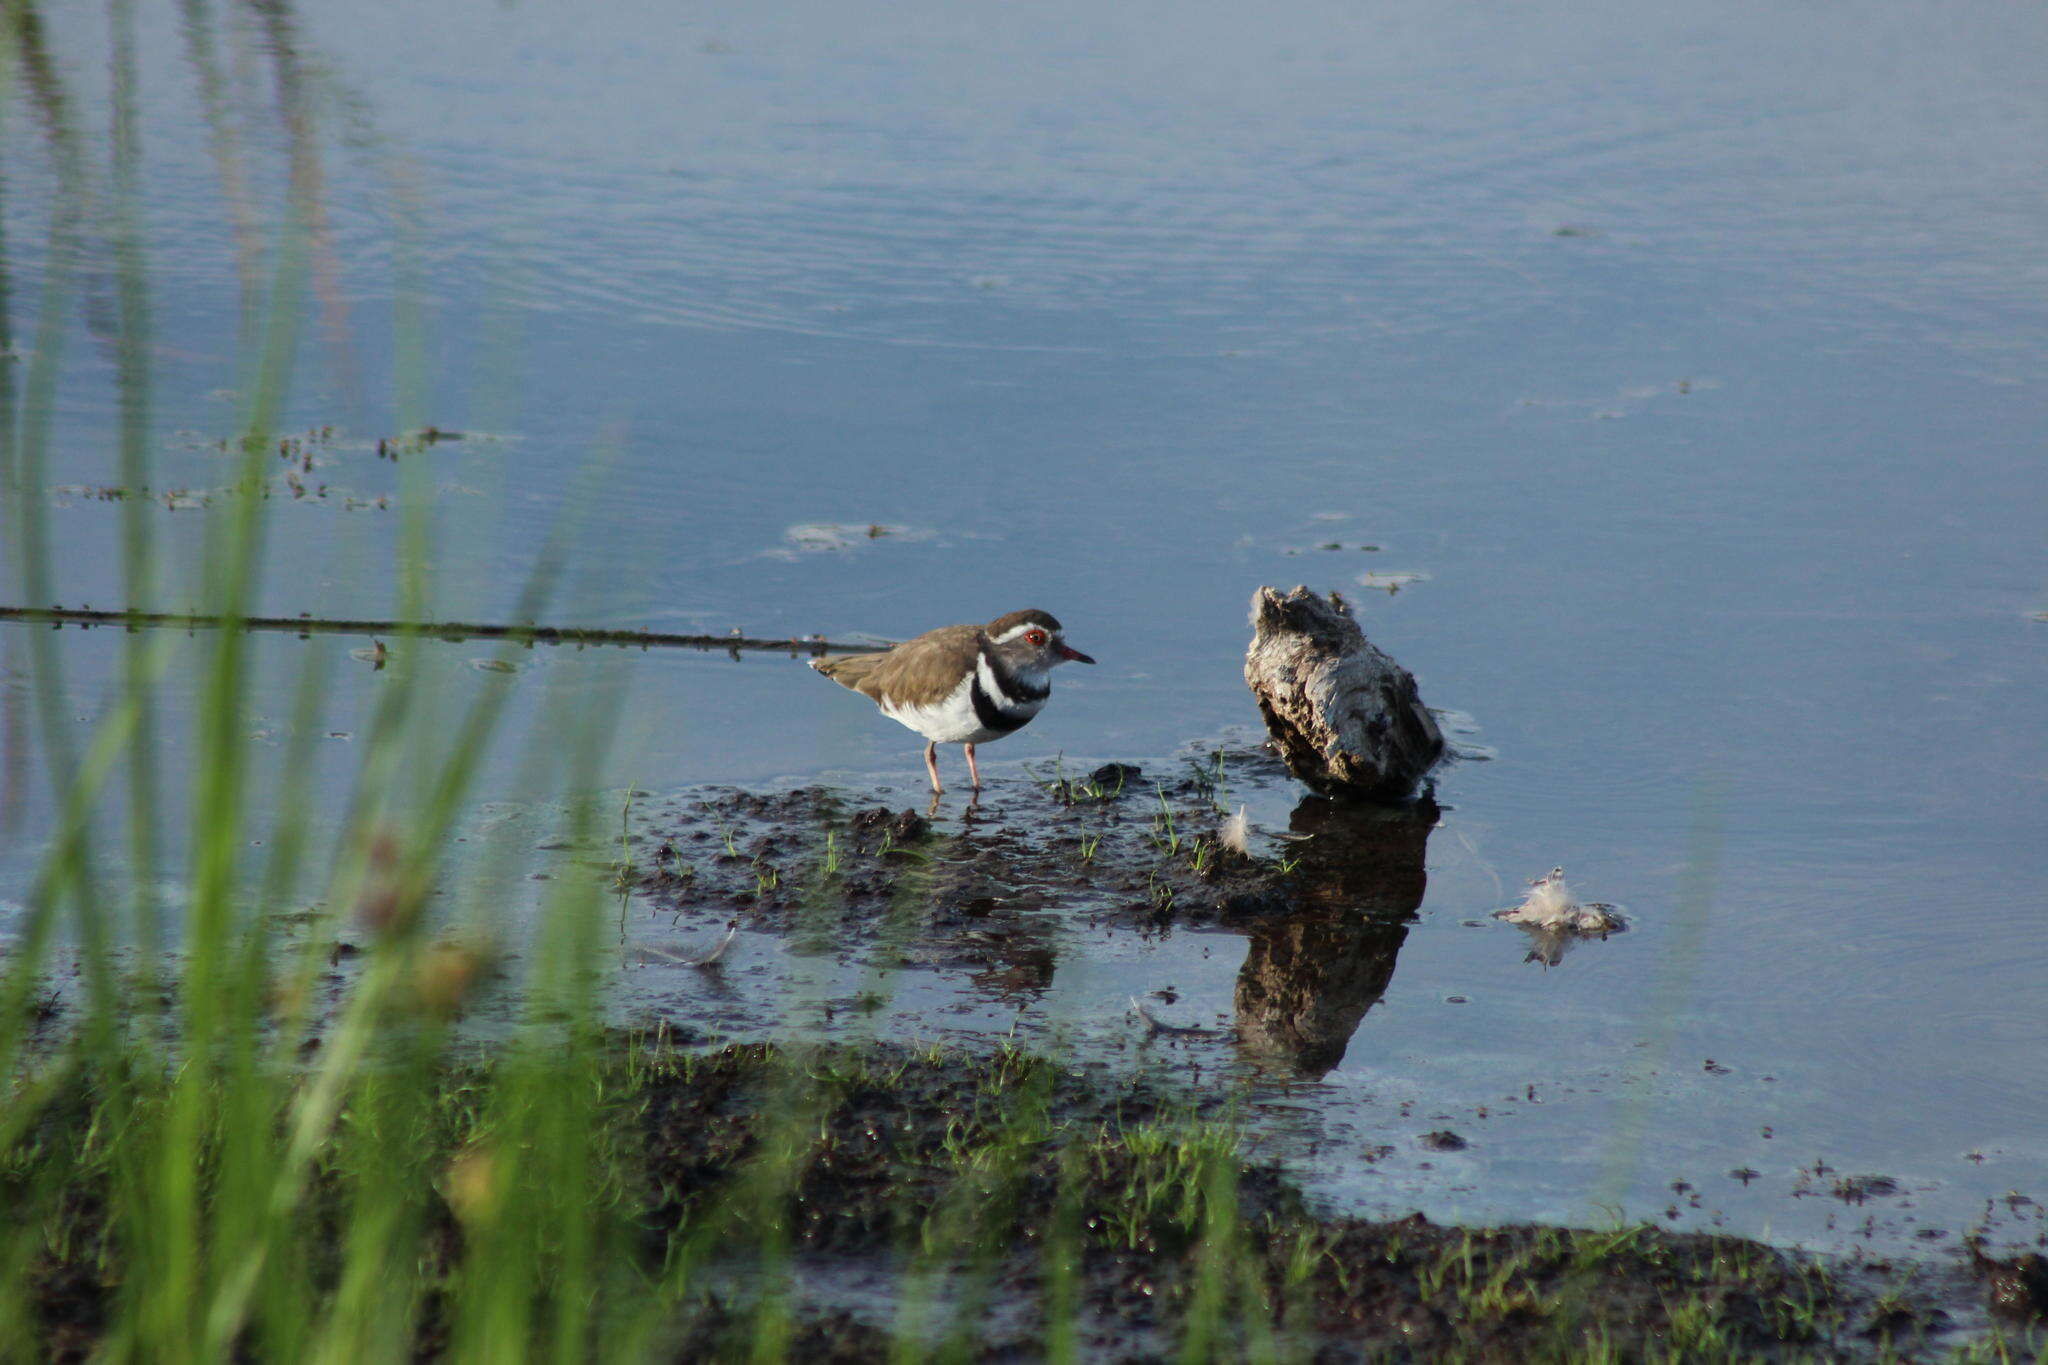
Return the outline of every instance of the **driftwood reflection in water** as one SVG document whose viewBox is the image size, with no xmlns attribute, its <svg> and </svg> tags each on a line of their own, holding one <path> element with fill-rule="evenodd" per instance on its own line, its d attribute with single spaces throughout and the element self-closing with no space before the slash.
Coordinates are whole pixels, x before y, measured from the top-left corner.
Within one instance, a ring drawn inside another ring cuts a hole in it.
<svg viewBox="0 0 2048 1365">
<path fill-rule="evenodd" d="M 1374 807 L 1310 797 L 1297 806 L 1289 823 L 1294 833 L 1315 836 L 1298 845 L 1303 862 L 1296 876 L 1297 910 L 1254 927 L 1234 995 L 1240 1046 L 1257 1059 L 1278 1062 L 1309 1078 L 1319 1078 L 1340 1063 L 1364 1014 L 1384 996 L 1410 924 L 1426 890 L 1426 845 L 1440 812 L 1430 799 L 1399 807 Z"/>
</svg>

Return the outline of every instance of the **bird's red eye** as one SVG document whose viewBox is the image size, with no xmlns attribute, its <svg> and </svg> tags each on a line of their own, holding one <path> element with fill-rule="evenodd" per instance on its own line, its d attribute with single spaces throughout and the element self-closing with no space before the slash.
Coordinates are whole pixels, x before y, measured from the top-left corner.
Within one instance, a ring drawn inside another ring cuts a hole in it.
<svg viewBox="0 0 2048 1365">
<path fill-rule="evenodd" d="M 1035 629 L 1027 633 L 1026 638 L 1029 643 L 1035 646 L 1041 646 L 1045 644 L 1048 637 L 1044 631 Z"/>
</svg>

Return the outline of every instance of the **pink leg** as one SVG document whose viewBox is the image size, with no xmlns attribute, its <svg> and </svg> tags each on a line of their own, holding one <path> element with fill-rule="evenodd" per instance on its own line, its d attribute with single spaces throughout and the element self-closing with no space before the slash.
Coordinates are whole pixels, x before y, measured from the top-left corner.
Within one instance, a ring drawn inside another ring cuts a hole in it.
<svg viewBox="0 0 2048 1365">
<path fill-rule="evenodd" d="M 966 760 L 970 770 L 971 787 L 978 792 L 981 788 L 976 758 L 975 745 L 967 742 L 964 746 Z"/>
<path fill-rule="evenodd" d="M 938 773 L 936 762 L 936 742 L 931 742 L 925 747 L 925 758 L 933 792 L 937 794 L 944 792 Z"/>
</svg>

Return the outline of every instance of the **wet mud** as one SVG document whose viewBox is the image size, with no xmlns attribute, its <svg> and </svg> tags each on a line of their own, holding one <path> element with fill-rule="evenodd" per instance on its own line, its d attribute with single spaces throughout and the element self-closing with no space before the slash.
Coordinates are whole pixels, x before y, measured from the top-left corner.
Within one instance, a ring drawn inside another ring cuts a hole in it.
<svg viewBox="0 0 2048 1365">
<path fill-rule="evenodd" d="M 787 1359 L 871 1361 L 918 1342 L 965 1359 L 1160 1359 L 1182 1355 L 1192 1332 L 1224 1359 L 1268 1350 L 1317 1361 L 1577 1358 L 1934 1359 L 1995 1329 L 2024 1356 L 2044 1348 L 2040 1258 L 2001 1259 L 1975 1249 L 1941 1264 L 1809 1258 L 1731 1236 L 1650 1227 L 1446 1226 L 1422 1217 L 1342 1217 L 1315 1203 L 1289 1169 L 1247 1136 L 1242 1091 L 1183 1070 L 1134 1069 L 1113 1055 L 1020 1050 L 997 1039 L 911 1048 L 893 1042 L 727 1043 L 715 1018 L 617 1032 L 605 1047 L 620 1225 L 652 1278 L 693 1246 L 702 1257 L 677 1310 L 673 1359 L 752 1356 L 764 1338 L 764 1286 L 775 1285 L 775 1332 Z M 958 972 L 999 997 L 1046 992 L 1076 923 L 1150 934 L 1178 928 L 1229 930 L 1247 941 L 1227 1031 L 1174 1026 L 1171 991 L 1140 1002 L 1133 1035 L 1226 1034 L 1253 1065 L 1312 1082 L 1334 1069 L 1389 983 L 1427 887 L 1427 850 L 1441 813 L 1429 797 L 1389 808 L 1307 797 L 1280 828 L 1230 827 L 1234 793 L 1284 780 L 1270 756 L 1246 748 L 1147 773 L 1130 764 L 1001 781 L 975 799 L 909 807 L 886 791 L 701 789 L 658 798 L 635 793 L 610 861 L 577 851 L 634 905 L 702 946 L 724 927 L 785 938 L 791 951 Z M 96 1191 L 66 1190 L 34 1304 L 51 1360 L 88 1358 L 119 1282 Z M 1358 1148 L 1367 1164 L 1407 1151 L 1456 1161 L 1471 1139 L 1434 1121 L 1418 1136 L 1404 1108 Z M 1811 1189 L 1853 1207 L 1896 1191 L 1888 1177 L 1818 1169 Z M 437 1205 L 446 1276 L 461 1274 L 462 1218 Z M 431 1360 L 449 1344 L 429 1302 L 414 1349 Z M 435 1160 L 457 1163 L 475 1135 L 451 1130 Z M 758 1192 L 779 1151 L 771 1201 Z"/>
<path fill-rule="evenodd" d="M 630 862 L 618 871 L 634 902 L 697 933 L 727 922 L 875 964 L 959 972 L 985 991 L 1026 997 L 1048 990 L 1071 931 L 1107 925 L 1144 935 L 1182 929 L 1230 931 L 1246 941 L 1225 1029 L 1181 1027 L 1171 991 L 1133 1001 L 1133 1031 L 1171 1046 L 1195 1035 L 1224 1038 L 1257 1069 L 1313 1083 L 1338 1067 L 1366 1015 L 1385 995 L 1427 887 L 1427 852 L 1441 812 L 1429 793 L 1397 806 L 1308 797 L 1294 805 L 1283 828 L 1232 830 L 1233 792 L 1287 784 L 1281 763 L 1260 747 L 1240 747 L 1149 770 L 1126 763 L 998 781 L 978 795 L 907 806 L 899 793 L 806 786 L 784 791 L 702 790 L 647 803 L 633 813 Z M 1614 1270 L 1603 1310 L 1655 1322 L 1654 1298 L 1694 1290 L 1726 1308 L 1736 1289 L 1720 1281 L 1732 1246 L 1775 1267 L 1763 1297 L 1740 1308 L 1726 1344 L 1744 1353 L 1853 1357 L 1880 1340 L 1909 1353 L 1966 1319 L 1981 1327 L 1987 1302 L 2028 1303 L 2026 1271 L 1946 1262 L 1906 1271 L 1866 1259 L 1858 1274 L 1923 1275 L 1927 1287 L 1917 1308 L 1889 1304 L 1846 1345 L 1836 1338 L 1853 1316 L 1846 1279 L 1826 1292 L 1845 1297 L 1824 1348 L 1756 1304 L 1792 1291 L 1804 1264 L 1740 1239 L 1646 1231 L 1642 1257 Z M 1353 1327 L 1403 1322 L 1393 1336 L 1364 1336 L 1360 1354 L 1513 1356 L 1533 1346 L 1566 1271 L 1556 1266 L 1532 1279 L 1520 1327 L 1448 1325 L 1440 1308 L 1381 1285 L 1373 1310 L 1337 1294 L 1328 1311 Z M 1384 1259 L 1383 1242 L 1424 1247 L 1477 1240 L 1492 1258 L 1528 1257 L 1547 1232 L 1530 1226 L 1448 1231 L 1417 1220 L 1323 1222 L 1354 1256 Z M 1888 1176 L 1855 1176 L 1815 1188 L 1852 1207 L 1899 1192 Z M 1449 1129 L 1389 1139 L 1428 1153 L 1462 1151 L 1468 1139 Z M 1530 958 L 1553 964 L 1571 942 L 1539 936 Z M 1105 1071 L 1094 1083 L 1127 1094 L 1134 1081 Z M 1097 1310 L 1112 1314 L 1121 1300 L 1106 1290 Z M 838 1247 L 833 1250 L 868 1256 L 877 1244 Z"/>
<path fill-rule="evenodd" d="M 1419 1216 L 1385 1222 L 1317 1217 L 1279 1167 L 1252 1162 L 1232 1169 L 1242 1237 L 1232 1254 L 1273 1312 L 1272 1331 L 1315 1360 L 1572 1358 L 1600 1342 L 1626 1359 L 1710 1344 L 1742 1358 L 1871 1358 L 1932 1343 L 1949 1321 L 1927 1292 L 1880 1294 L 1824 1268 L 1738 1239 L 1633 1228 L 1590 1233 L 1531 1226 L 1470 1230 L 1436 1225 Z M 1177 1118 L 1204 1115 L 1200 1102 L 1145 1087 L 1105 1087 L 1100 1078 L 1011 1053 L 971 1062 L 957 1056 L 904 1059 L 884 1052 L 833 1074 L 842 1088 L 794 1204 L 804 1211 L 795 1228 L 807 1358 L 871 1359 L 896 1304 L 834 1295 L 878 1264 L 900 1271 L 906 1244 L 903 1208 L 938 1209 L 957 1191 L 944 1148 L 998 1137 L 1015 1112 L 990 1102 L 997 1090 L 1041 1104 L 1050 1127 L 1088 1133 L 1079 1191 L 1063 1187 L 1057 1143 L 1033 1143 L 1005 1189 L 990 1191 L 1003 1210 L 976 1232 L 995 1252 L 981 1291 L 1014 1306 L 1044 1301 L 1053 1209 L 1078 1204 L 1079 1344 L 1086 1359 L 1149 1359 L 1175 1355 L 1199 1286 L 1203 1248 L 1199 1233 L 1170 1205 L 1134 1219 L 1122 1206 L 1156 1171 L 1135 1135 Z M 773 1050 L 740 1049 L 714 1055 L 692 1084 L 664 1090 L 647 1112 L 648 1174 L 670 1217 L 680 1217 L 752 1148 L 750 1093 L 767 1093 Z M 1043 1353 L 1046 1324 L 1034 1309 L 988 1314 L 967 1347 L 972 1359 L 1028 1359 Z M 743 1351 L 747 1316 L 724 1302 L 700 1324 L 696 1344 L 719 1356 Z M 1227 1356 L 1249 1344 L 1233 1326 L 1216 1345 Z"/>
<path fill-rule="evenodd" d="M 1627 1227 L 1590 1232 L 1529 1225 L 1465 1230 L 1413 1217 L 1384 1221 L 1319 1216 L 1280 1168 L 1203 1140 L 1223 1114 L 1217 1101 L 1005 1049 L 986 1056 L 941 1049 L 733 1046 L 697 1052 L 660 1033 L 614 1036 L 605 1053 L 619 1235 L 633 1239 L 651 1284 L 688 1257 L 689 1276 L 668 1282 L 678 1298 L 672 1360 L 744 1359 L 763 1342 L 763 1284 L 778 1286 L 776 1333 L 787 1359 L 867 1361 L 920 1341 L 974 1360 L 1042 1359 L 1056 1335 L 1082 1359 L 1147 1360 L 1176 1356 L 1194 1332 L 1222 1359 L 1270 1347 L 1316 1361 L 1612 1358 L 1897 1359 L 1942 1349 L 1952 1320 L 1936 1300 L 1942 1285 L 1905 1283 L 1881 1265 L 1850 1274 L 1735 1238 Z M 64 1233 L 37 1272 L 35 1311 L 50 1360 L 87 1359 L 118 1284 L 97 1191 L 73 1189 L 57 1213 Z M 462 1274 L 465 1229 L 459 1180 L 429 1209 L 440 1276 Z M 416 1330 L 415 1357 L 437 1359 L 449 1335 L 429 1298 Z M 458 1125 L 442 1133 L 433 1160 L 459 1163 L 479 1139 Z M 774 1220 L 787 1253 L 764 1251 L 762 1218 Z M 1220 1265 L 1230 1311 L 1209 1311 Z M 450 1086 L 482 1084 L 485 1073 L 455 1071 Z"/>
<path fill-rule="evenodd" d="M 1312 1080 L 1336 1066 L 1365 1013 L 1383 996 L 1426 885 L 1426 847 L 1440 814 L 1432 798 L 1381 807 L 1309 796 L 1295 807 L 1285 830 L 1230 832 L 1230 785 L 1281 776 L 1278 760 L 1249 748 L 1154 776 L 1133 765 L 1111 764 L 1085 775 L 997 783 L 942 824 L 925 811 L 814 785 L 770 794 L 727 789 L 692 794 L 643 813 L 618 879 L 654 913 L 702 925 L 724 922 L 873 956 L 880 965 L 952 969 L 999 991 L 1028 992 L 1049 987 L 1066 928 L 1109 924 L 1146 934 L 1177 928 L 1223 928 L 1246 935 L 1251 948 L 1235 989 L 1235 1031 L 1245 1051 Z"/>
</svg>

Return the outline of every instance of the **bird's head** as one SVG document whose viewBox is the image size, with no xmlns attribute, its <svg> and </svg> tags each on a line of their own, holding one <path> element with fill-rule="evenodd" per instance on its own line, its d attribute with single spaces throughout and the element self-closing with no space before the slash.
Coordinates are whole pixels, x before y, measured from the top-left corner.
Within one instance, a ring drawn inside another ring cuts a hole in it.
<svg viewBox="0 0 2048 1365">
<path fill-rule="evenodd" d="M 1035 609 L 1024 609 L 1001 616 L 984 627 L 991 651 L 999 656 L 1012 672 L 1023 674 L 1042 674 L 1061 663 L 1071 661 L 1094 664 L 1094 658 L 1067 645 L 1059 622 L 1048 613 Z"/>
</svg>

